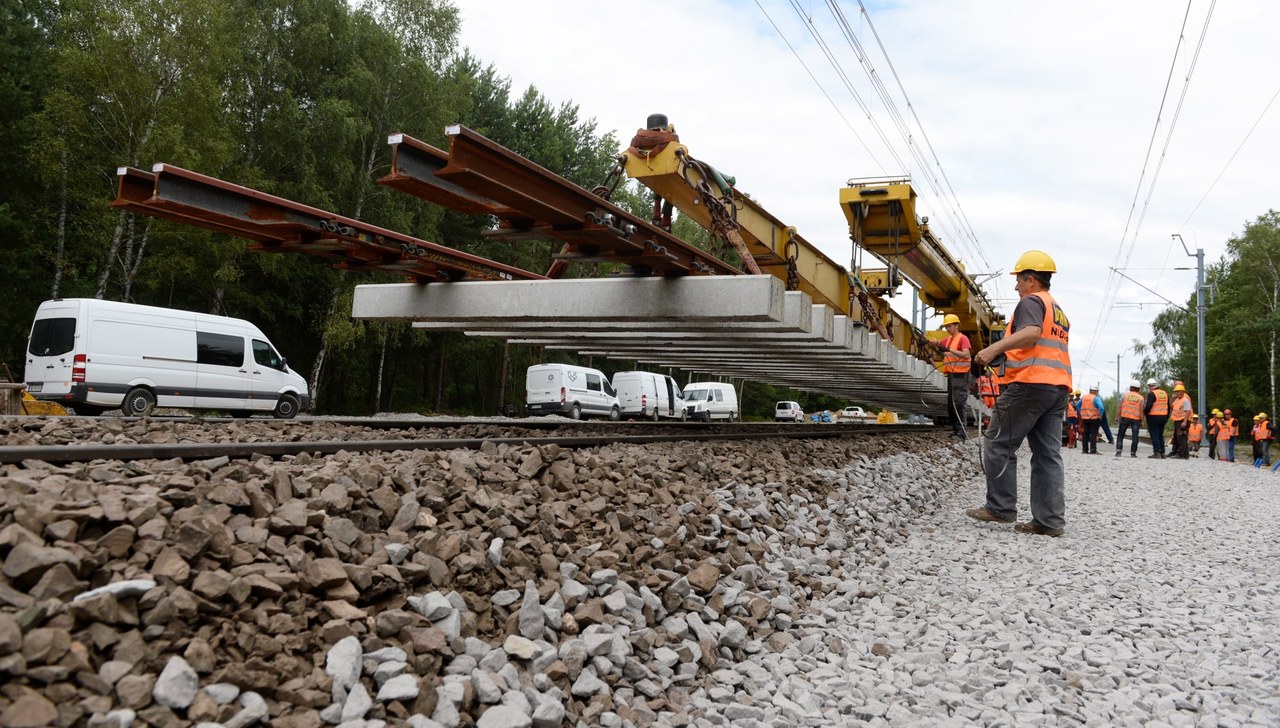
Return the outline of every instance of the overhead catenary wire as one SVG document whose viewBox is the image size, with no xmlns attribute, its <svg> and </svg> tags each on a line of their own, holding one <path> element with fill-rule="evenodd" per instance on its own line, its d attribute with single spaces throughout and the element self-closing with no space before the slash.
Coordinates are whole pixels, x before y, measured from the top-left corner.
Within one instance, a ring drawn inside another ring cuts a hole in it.
<svg viewBox="0 0 1280 728">
<path fill-rule="evenodd" d="M 1138 210 L 1138 201 L 1142 194 L 1144 184 L 1177 64 L 1177 59 L 1183 43 L 1193 0 L 1188 0 L 1169 70 L 1139 178 L 1134 194 L 1116 258 L 1105 286 L 1098 318 L 1092 333 L 1085 359 L 1091 359 L 1109 321 L 1110 311 L 1119 290 L 1118 272 L 1127 265 L 1130 260 L 1166 154 L 1183 104 L 1211 21 L 1216 0 L 1212 0 L 1204 22 L 1192 61 L 1186 73 L 1182 91 L 1154 172 L 1135 226 L 1133 217 Z M 1133 236 L 1128 235 L 1132 225 Z"/>
</svg>

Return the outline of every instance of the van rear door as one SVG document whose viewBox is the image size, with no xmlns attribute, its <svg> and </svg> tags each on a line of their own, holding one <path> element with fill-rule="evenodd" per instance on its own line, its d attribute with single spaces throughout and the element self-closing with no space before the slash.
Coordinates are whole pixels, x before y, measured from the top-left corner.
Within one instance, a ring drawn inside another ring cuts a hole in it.
<svg viewBox="0 0 1280 728">
<path fill-rule="evenodd" d="M 69 393 L 72 385 L 75 348 L 78 335 L 77 324 L 79 301 L 47 301 L 38 308 L 29 339 L 24 377 L 28 391 L 42 399 L 53 399 Z"/>
</svg>

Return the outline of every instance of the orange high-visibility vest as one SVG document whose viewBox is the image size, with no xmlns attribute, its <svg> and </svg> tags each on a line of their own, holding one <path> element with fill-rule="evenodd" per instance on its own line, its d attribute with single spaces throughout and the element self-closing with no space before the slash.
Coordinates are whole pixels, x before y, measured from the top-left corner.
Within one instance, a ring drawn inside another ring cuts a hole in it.
<svg viewBox="0 0 1280 728">
<path fill-rule="evenodd" d="M 1061 308 L 1047 292 L 1042 291 L 1030 294 L 1039 298 L 1044 303 L 1045 313 L 1042 321 L 1040 338 L 1029 348 L 1006 351 L 1005 373 L 1001 381 L 1004 385 L 1013 382 L 1056 385 L 1070 390 L 1072 381 L 1070 359 L 1068 350 L 1069 330 L 1069 321 Z M 1006 326 L 1006 337 L 1013 334 L 1013 319 Z"/>
<path fill-rule="evenodd" d="M 1142 409 L 1145 399 L 1139 392 L 1133 391 L 1123 394 L 1120 405 L 1119 411 L 1121 419 L 1137 420 L 1141 420 L 1142 416 Z"/>
<path fill-rule="evenodd" d="M 1194 422 L 1189 427 L 1188 436 L 1189 442 L 1200 442 L 1203 437 L 1203 430 L 1204 428 L 1202 424 L 1198 422 Z"/>
<path fill-rule="evenodd" d="M 1260 420 L 1258 424 L 1257 433 L 1254 438 L 1259 440 L 1272 438 L 1272 432 L 1268 420 Z"/>
<path fill-rule="evenodd" d="M 1218 429 L 1216 440 L 1223 441 L 1230 440 L 1234 434 L 1234 424 L 1235 418 L 1223 418 Z"/>
<path fill-rule="evenodd" d="M 1150 411 L 1147 416 L 1161 416 L 1168 415 L 1169 411 L 1169 406 L 1168 395 L 1163 389 L 1154 389 L 1155 400 Z"/>
<path fill-rule="evenodd" d="M 1189 419 L 1192 412 L 1192 408 L 1182 406 L 1184 401 L 1189 405 L 1190 401 L 1188 396 L 1183 392 L 1178 392 L 1172 402 L 1171 407 L 1170 419 L 1175 422 L 1178 422 Z"/>
<path fill-rule="evenodd" d="M 1101 419 L 1101 415 L 1098 406 L 1099 397 L 1096 395 L 1087 395 L 1082 399 L 1081 406 L 1081 419 L 1086 420 L 1097 420 Z"/>
<path fill-rule="evenodd" d="M 953 344 L 958 345 L 963 334 L 958 333 L 953 336 L 949 336 L 943 343 L 947 350 L 944 354 L 943 365 L 943 372 L 946 374 L 967 374 L 970 370 L 971 364 L 970 359 L 953 353 L 950 349 Z"/>
</svg>

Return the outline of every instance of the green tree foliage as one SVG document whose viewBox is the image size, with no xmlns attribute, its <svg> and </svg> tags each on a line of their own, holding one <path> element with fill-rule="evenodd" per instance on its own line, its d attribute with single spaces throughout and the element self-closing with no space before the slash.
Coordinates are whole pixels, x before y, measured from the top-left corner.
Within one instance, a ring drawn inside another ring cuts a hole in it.
<svg viewBox="0 0 1280 728">
<path fill-rule="evenodd" d="M 1232 409 L 1239 416 L 1263 411 L 1273 414 L 1277 408 L 1276 373 L 1280 348 L 1280 213 L 1272 210 L 1245 225 L 1243 232 L 1227 241 L 1225 258 L 1206 268 L 1206 283 L 1216 292 L 1206 311 L 1206 406 Z M 1184 308 L 1169 308 L 1154 319 L 1152 341 L 1135 343 L 1144 358 L 1140 376 L 1154 376 L 1162 381 L 1182 380 L 1195 401 L 1197 343 L 1196 338 L 1195 294 L 1190 295 Z M 1250 417 L 1242 417 L 1242 423 L 1247 424 Z"/>
</svg>

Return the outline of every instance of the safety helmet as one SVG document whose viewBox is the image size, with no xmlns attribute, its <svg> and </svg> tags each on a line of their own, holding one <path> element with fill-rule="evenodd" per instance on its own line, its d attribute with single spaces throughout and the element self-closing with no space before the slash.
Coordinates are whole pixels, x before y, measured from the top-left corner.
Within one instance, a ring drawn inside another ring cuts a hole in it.
<svg viewBox="0 0 1280 728">
<path fill-rule="evenodd" d="M 1128 386 L 1132 389 L 1136 389 L 1141 387 L 1141 383 L 1135 379 L 1130 381 Z"/>
<path fill-rule="evenodd" d="M 1253 421 L 1258 421 L 1261 419 L 1261 415 L 1256 415 L 1253 417 Z"/>
<path fill-rule="evenodd" d="M 1150 386 L 1155 386 L 1159 383 L 1153 378 L 1149 378 L 1146 383 L 1147 386 L 1152 387 Z"/>
<path fill-rule="evenodd" d="M 1194 419 L 1199 419 L 1199 415 L 1195 413 L 1192 413 L 1191 418 Z"/>
<path fill-rule="evenodd" d="M 1012 269 L 1011 274 L 1015 275 L 1028 270 L 1047 273 L 1056 273 L 1056 266 L 1052 258 L 1042 251 L 1036 250 L 1031 250 L 1024 253 L 1017 261 Z"/>
<path fill-rule="evenodd" d="M 1181 382 L 1176 382 L 1173 391 L 1176 392 L 1184 392 L 1186 391 L 1184 386 Z"/>
<path fill-rule="evenodd" d="M 1090 392 L 1095 392 L 1099 391 L 1099 386 L 1095 384 L 1090 386 L 1089 389 Z"/>
<path fill-rule="evenodd" d="M 952 324 L 959 324 L 960 320 L 958 316 L 954 314 L 948 314 L 944 317 L 942 325 L 945 326 Z"/>
<path fill-rule="evenodd" d="M 1077 396 L 1081 394 L 1080 390 L 1073 390 L 1071 393 L 1072 396 Z"/>
<path fill-rule="evenodd" d="M 1258 414 L 1259 419 L 1267 419 L 1267 414 L 1264 412 Z"/>
</svg>

